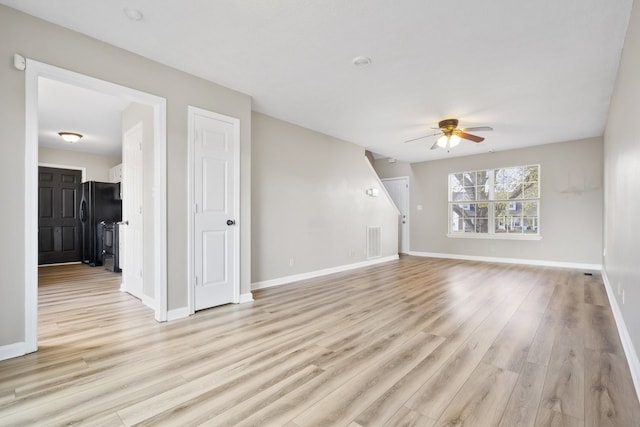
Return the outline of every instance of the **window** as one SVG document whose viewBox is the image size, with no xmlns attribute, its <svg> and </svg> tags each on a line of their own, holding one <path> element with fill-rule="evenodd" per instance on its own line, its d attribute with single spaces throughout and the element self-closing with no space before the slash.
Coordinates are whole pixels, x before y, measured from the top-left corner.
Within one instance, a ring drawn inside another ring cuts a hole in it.
<svg viewBox="0 0 640 427">
<path fill-rule="evenodd" d="M 449 235 L 455 237 L 468 237 L 481 235 L 497 237 L 512 237 L 539 236 L 540 174 L 540 165 L 528 165 L 495 169 L 454 173 L 449 175 Z"/>
</svg>

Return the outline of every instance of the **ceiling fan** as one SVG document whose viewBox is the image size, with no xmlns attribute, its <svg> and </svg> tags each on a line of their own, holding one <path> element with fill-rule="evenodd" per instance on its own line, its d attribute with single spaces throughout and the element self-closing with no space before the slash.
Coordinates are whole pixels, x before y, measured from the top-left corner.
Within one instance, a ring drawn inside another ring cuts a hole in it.
<svg viewBox="0 0 640 427">
<path fill-rule="evenodd" d="M 459 144 L 462 138 L 478 143 L 482 142 L 486 138 L 467 133 L 467 131 L 492 131 L 493 129 L 488 126 L 484 126 L 465 128 L 462 129 L 457 127 L 459 122 L 458 119 L 446 119 L 438 122 L 438 128 L 432 128 L 440 131 L 433 134 L 423 136 L 406 141 L 404 142 L 411 142 L 431 136 L 441 135 L 432 146 L 431 149 L 441 148 L 445 148 L 449 149 Z"/>
</svg>

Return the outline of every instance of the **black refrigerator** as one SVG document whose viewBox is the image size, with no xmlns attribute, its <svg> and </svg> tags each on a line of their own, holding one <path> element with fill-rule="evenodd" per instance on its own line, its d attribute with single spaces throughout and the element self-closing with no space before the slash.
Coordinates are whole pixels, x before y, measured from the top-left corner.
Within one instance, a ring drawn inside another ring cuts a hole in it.
<svg viewBox="0 0 640 427">
<path fill-rule="evenodd" d="M 110 183 L 91 181 L 81 183 L 80 219 L 81 223 L 81 250 L 82 262 L 92 266 L 103 265 L 104 255 L 101 235 L 99 232 L 104 226 L 103 222 L 107 224 L 112 224 L 122 220 L 122 202 L 120 196 L 120 183 Z"/>
</svg>

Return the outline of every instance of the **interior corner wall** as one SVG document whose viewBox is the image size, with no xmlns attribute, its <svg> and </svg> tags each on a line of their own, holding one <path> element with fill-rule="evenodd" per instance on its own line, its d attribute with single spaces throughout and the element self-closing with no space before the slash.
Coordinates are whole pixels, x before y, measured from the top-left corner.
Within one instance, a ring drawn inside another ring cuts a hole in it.
<svg viewBox="0 0 640 427">
<path fill-rule="evenodd" d="M 162 97 L 167 100 L 167 255 L 168 309 L 187 308 L 187 221 L 189 210 L 187 203 L 187 107 L 190 105 L 238 118 L 241 124 L 241 261 L 241 293 L 250 292 L 251 224 L 251 100 L 249 96 L 166 66 L 132 53 L 4 6 L 0 6 L 0 111 L 0 169 L 4 178 L 11 179 L 12 187 L 5 186 L 1 191 L 4 209 L 0 210 L 0 222 L 12 225 L 5 230 L 0 246 L 0 269 L 2 273 L 0 289 L 0 347 L 24 342 L 25 323 L 25 121 L 25 73 L 13 67 L 13 54 L 18 53 L 31 59 Z"/>
<path fill-rule="evenodd" d="M 389 164 L 386 159 L 378 159 L 374 165 L 381 177 L 410 176 L 410 206 L 411 210 L 410 239 L 411 251 L 463 256 L 503 258 L 538 262 L 549 261 L 556 263 L 600 265 L 602 252 L 603 170 L 602 137 L 582 140 L 542 145 L 521 149 L 410 164 L 399 162 Z M 448 177 L 450 173 L 530 164 L 541 164 L 541 186 L 540 219 L 541 240 L 516 240 L 451 238 L 447 237 L 448 224 Z M 422 210 L 417 209 L 418 204 L 422 206 Z"/>
<path fill-rule="evenodd" d="M 86 181 L 94 181 L 109 182 L 109 169 L 121 162 L 121 156 L 104 156 L 81 152 L 56 149 L 41 146 L 38 150 L 39 162 L 64 166 L 86 167 Z"/>
<path fill-rule="evenodd" d="M 604 218 L 604 246 L 606 250 L 603 267 L 616 299 L 637 356 L 640 352 L 640 266 L 640 228 L 639 224 L 640 202 L 640 136 L 633 130 L 640 115 L 640 3 L 634 2 L 624 45 L 604 136 L 605 189 Z"/>
<path fill-rule="evenodd" d="M 122 131 L 123 135 L 129 130 L 139 123 L 142 123 L 143 145 L 142 153 L 143 161 L 142 168 L 143 188 L 148 190 L 142 193 L 143 201 L 143 264 L 142 268 L 143 288 L 143 295 L 153 300 L 155 295 L 154 276 L 154 254 L 152 250 L 146 250 L 154 247 L 154 204 L 153 191 L 149 191 L 154 187 L 154 112 L 152 107 L 136 103 L 132 103 L 122 112 Z"/>
<path fill-rule="evenodd" d="M 255 112 L 252 119 L 253 144 L 252 183 L 253 234 L 252 245 L 252 272 L 254 283 L 367 261 L 365 253 L 367 226 L 381 226 L 382 257 L 397 255 L 397 212 L 387 197 L 369 197 L 365 191 L 369 188 L 382 189 L 379 180 L 367 162 L 363 148 L 356 145 Z"/>
</svg>

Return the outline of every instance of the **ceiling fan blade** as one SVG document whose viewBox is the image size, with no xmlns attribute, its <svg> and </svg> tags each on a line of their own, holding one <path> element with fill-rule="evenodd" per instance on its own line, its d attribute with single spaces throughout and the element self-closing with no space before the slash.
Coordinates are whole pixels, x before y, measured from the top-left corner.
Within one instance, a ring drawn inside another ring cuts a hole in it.
<svg viewBox="0 0 640 427">
<path fill-rule="evenodd" d="M 491 131 L 494 129 L 488 126 L 480 126 L 478 127 L 471 127 L 463 129 L 461 130 L 464 131 Z"/>
<path fill-rule="evenodd" d="M 405 141 L 403 142 L 406 143 L 411 142 L 425 138 L 433 136 L 440 135 L 443 133 L 441 132 L 437 132 L 439 133 L 435 133 L 427 135 L 426 135 L 416 138 Z"/>
<path fill-rule="evenodd" d="M 485 138 L 470 134 L 458 129 L 459 130 L 454 131 L 454 134 L 462 138 L 478 143 L 484 141 Z"/>
<path fill-rule="evenodd" d="M 434 144 L 431 146 L 431 150 L 433 150 L 439 148 L 438 144 L 438 140 L 436 140 Z"/>
</svg>

